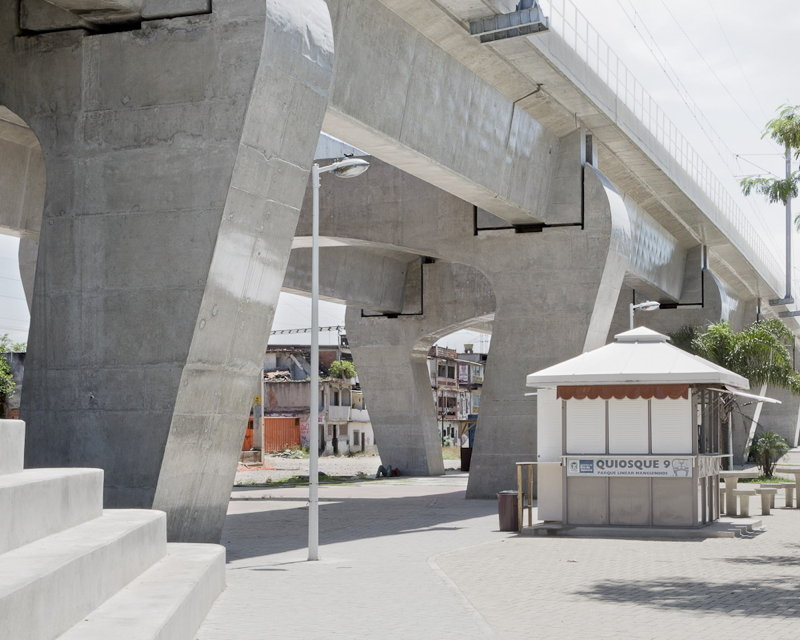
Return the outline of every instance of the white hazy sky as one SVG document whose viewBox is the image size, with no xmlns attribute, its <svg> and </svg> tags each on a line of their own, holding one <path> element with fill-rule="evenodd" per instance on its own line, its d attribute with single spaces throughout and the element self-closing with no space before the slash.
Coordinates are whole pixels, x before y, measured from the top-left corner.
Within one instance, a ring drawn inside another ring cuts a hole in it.
<svg viewBox="0 0 800 640">
<path fill-rule="evenodd" d="M 800 1 L 791 0 L 573 0 L 581 12 L 684 134 L 738 201 L 782 263 L 784 211 L 782 205 L 768 205 L 758 197 L 744 198 L 739 195 L 738 177 L 751 174 L 784 174 L 782 152 L 770 141 L 761 140 L 762 128 L 782 104 L 800 104 L 800 83 L 797 72 L 797 36 L 800 32 Z M 7 332 L 16 340 L 25 339 L 28 318 L 16 265 L 16 240 L 0 236 L 0 334 Z M 273 328 L 309 327 L 309 305 L 305 299 L 282 293 Z M 466 341 L 488 348 L 487 337 L 461 331 L 439 343 L 460 350 Z M 322 326 L 343 324 L 343 307 L 322 302 L 319 321 Z M 539 0 L 546 15 L 551 13 L 550 6 L 560 7 L 563 0 Z"/>
</svg>

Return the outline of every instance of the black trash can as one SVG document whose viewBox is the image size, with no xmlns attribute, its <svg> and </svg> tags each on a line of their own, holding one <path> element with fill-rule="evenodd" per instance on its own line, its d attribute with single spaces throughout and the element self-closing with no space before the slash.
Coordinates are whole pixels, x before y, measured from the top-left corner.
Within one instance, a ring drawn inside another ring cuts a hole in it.
<svg viewBox="0 0 800 640">
<path fill-rule="evenodd" d="M 514 490 L 507 490 L 497 493 L 500 531 L 519 531 L 518 506 L 518 492 Z"/>
<path fill-rule="evenodd" d="M 470 471 L 470 465 L 472 452 L 472 448 L 462 447 L 460 450 L 460 470 L 466 472 Z"/>
</svg>

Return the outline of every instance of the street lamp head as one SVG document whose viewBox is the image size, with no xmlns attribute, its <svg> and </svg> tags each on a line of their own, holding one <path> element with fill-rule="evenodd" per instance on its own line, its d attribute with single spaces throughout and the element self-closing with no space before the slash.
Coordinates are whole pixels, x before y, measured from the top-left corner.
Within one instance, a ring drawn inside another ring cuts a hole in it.
<svg viewBox="0 0 800 640">
<path fill-rule="evenodd" d="M 342 161 L 340 164 L 333 172 L 337 177 L 346 178 L 356 177 L 364 173 L 369 168 L 370 163 L 362 159 L 353 158 Z"/>
<path fill-rule="evenodd" d="M 638 304 L 633 307 L 634 309 L 646 311 L 652 311 L 660 308 L 660 303 L 656 301 L 650 300 Z"/>
<path fill-rule="evenodd" d="M 359 176 L 369 168 L 370 164 L 368 161 L 358 158 L 347 158 L 319 168 L 319 173 L 331 172 L 338 177 L 345 178 L 349 178 Z"/>
<path fill-rule="evenodd" d="M 634 329 L 634 311 L 637 310 L 652 311 L 660 308 L 660 303 L 653 300 L 649 300 L 638 304 L 630 303 L 629 308 L 629 323 L 630 329 Z"/>
</svg>

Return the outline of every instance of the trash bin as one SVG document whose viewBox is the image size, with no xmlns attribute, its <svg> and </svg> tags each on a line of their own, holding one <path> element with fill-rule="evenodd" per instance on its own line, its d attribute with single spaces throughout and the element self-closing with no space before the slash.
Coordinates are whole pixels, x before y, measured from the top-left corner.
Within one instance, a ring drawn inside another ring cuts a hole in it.
<svg viewBox="0 0 800 640">
<path fill-rule="evenodd" d="M 497 493 L 500 531 L 519 531 L 518 506 L 518 492 L 514 490 L 505 490 Z"/>
<path fill-rule="evenodd" d="M 467 472 L 470 470 L 470 465 L 472 452 L 472 448 L 462 447 L 460 450 L 460 462 L 461 460 L 460 470 Z"/>
</svg>

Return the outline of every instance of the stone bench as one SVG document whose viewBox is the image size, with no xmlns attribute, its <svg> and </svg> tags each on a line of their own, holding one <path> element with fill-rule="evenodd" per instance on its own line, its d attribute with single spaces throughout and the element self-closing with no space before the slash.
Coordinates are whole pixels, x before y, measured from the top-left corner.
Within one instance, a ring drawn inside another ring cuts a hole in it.
<svg viewBox="0 0 800 640">
<path fill-rule="evenodd" d="M 733 494 L 738 498 L 738 503 L 739 507 L 738 512 L 739 516 L 744 517 L 749 517 L 749 497 L 756 495 L 756 489 L 740 489 L 738 488 L 733 490 Z"/>
<path fill-rule="evenodd" d="M 770 508 L 774 506 L 774 500 L 778 490 L 778 488 L 762 486 L 754 490 L 761 496 L 761 501 L 762 515 L 770 515 Z"/>
<path fill-rule="evenodd" d="M 784 483 L 776 483 L 771 485 L 777 489 L 783 489 L 785 493 L 785 506 L 788 508 L 792 508 L 794 505 L 794 500 L 795 482 L 788 482 Z"/>
</svg>

